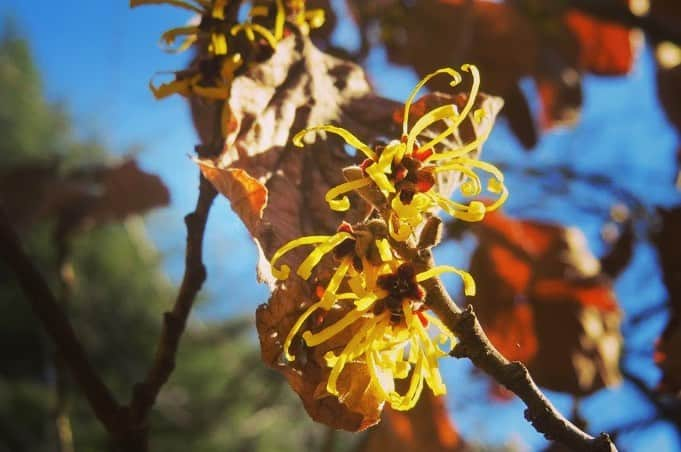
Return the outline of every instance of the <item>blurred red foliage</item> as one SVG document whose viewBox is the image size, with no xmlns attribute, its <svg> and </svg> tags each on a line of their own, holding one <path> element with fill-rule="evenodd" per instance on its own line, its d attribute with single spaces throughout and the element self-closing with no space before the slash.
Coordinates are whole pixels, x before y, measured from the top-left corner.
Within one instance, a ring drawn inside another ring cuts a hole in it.
<svg viewBox="0 0 681 452">
<path fill-rule="evenodd" d="M 480 241 L 472 259 L 470 270 L 478 285 L 478 294 L 469 300 L 474 306 L 481 322 L 493 344 L 510 360 L 518 360 L 525 363 L 538 383 L 548 388 L 577 395 L 589 394 L 603 387 L 617 383 L 621 379 L 618 365 L 621 341 L 619 329 L 621 315 L 608 277 L 601 272 L 599 261 L 588 251 L 583 235 L 578 230 L 557 225 L 514 219 L 496 212 L 471 228 Z"/>
</svg>

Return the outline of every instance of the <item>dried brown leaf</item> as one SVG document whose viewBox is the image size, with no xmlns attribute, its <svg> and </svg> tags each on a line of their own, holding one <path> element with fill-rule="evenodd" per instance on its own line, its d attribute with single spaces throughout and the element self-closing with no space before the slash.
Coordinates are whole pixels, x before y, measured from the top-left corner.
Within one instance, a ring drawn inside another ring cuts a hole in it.
<svg viewBox="0 0 681 452">
<path fill-rule="evenodd" d="M 537 382 L 548 388 L 577 395 L 588 394 L 605 386 L 616 384 L 621 378 L 618 366 L 620 348 L 622 339 L 619 330 L 621 315 L 608 278 L 601 273 L 600 264 L 587 248 L 583 235 L 575 229 L 529 221 L 512 219 L 495 212 L 473 228 L 480 242 L 473 256 L 470 270 L 477 282 L 478 294 L 470 300 L 491 340 L 508 358 L 526 363 Z"/>
<path fill-rule="evenodd" d="M 582 101 L 581 75 L 584 70 L 606 75 L 620 75 L 629 71 L 634 63 L 635 48 L 628 29 L 564 7 L 555 2 L 495 2 L 476 0 L 419 0 L 406 3 L 397 1 L 365 2 L 361 0 L 349 0 L 366 42 L 371 40 L 373 25 L 377 22 L 381 29 L 380 39 L 385 45 L 391 62 L 410 66 L 422 77 L 434 68 L 456 62 L 474 63 L 480 68 L 487 92 L 504 97 L 510 105 L 503 114 L 508 117 L 512 128 L 524 146 L 532 148 L 538 139 L 531 113 L 517 85 L 522 78 L 531 77 L 536 80 L 542 109 L 539 124 L 545 129 L 560 125 L 572 125 L 578 119 Z"/>
<path fill-rule="evenodd" d="M 222 195 L 229 199 L 233 210 L 237 213 L 249 230 L 254 229 L 262 218 L 263 212 L 267 202 L 268 193 L 267 188 L 242 169 L 224 169 L 216 167 L 210 160 L 200 161 L 199 159 L 198 163 L 203 174 Z"/>
<path fill-rule="evenodd" d="M 120 221 L 131 215 L 143 213 L 153 208 L 167 205 L 170 200 L 169 192 L 159 177 L 141 170 L 134 160 L 127 160 L 115 166 L 84 167 L 64 174 L 59 172 L 57 165 L 20 167 L 11 169 L 1 177 L 0 193 L 9 210 L 9 214 L 17 224 L 26 223 L 46 218 L 57 219 L 57 234 L 63 237 L 85 227 L 91 227 L 113 221 Z"/>
</svg>

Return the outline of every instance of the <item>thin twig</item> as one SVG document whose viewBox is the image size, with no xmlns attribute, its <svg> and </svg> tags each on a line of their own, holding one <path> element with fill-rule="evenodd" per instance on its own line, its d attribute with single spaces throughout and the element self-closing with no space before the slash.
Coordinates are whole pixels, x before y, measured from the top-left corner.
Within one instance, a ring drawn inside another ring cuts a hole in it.
<svg viewBox="0 0 681 452">
<path fill-rule="evenodd" d="M 187 244 L 185 262 L 185 272 L 178 295 L 172 310 L 164 314 L 162 331 L 157 346 L 155 358 L 144 381 L 134 386 L 133 397 L 130 407 L 132 417 L 135 423 L 143 427 L 150 411 L 162 387 L 166 383 L 175 367 L 175 360 L 181 337 L 185 329 L 188 317 L 196 297 L 206 278 L 206 271 L 202 259 L 202 251 L 204 234 L 208 216 L 211 206 L 216 196 L 216 191 L 202 175 L 200 179 L 199 195 L 196 208 L 193 212 L 185 217 L 185 221 L 187 228 Z"/>
<path fill-rule="evenodd" d="M 666 397 L 648 386 L 644 380 L 621 365 L 623 377 L 637 389 L 656 409 L 658 414 L 664 419 L 673 424 L 677 431 L 681 432 L 681 403 L 675 398 L 670 396 Z"/>
<path fill-rule="evenodd" d="M 96 416 L 109 432 L 113 432 L 120 421 L 121 408 L 90 362 L 68 319 L 48 285 L 45 279 L 25 252 L 4 211 L 0 208 L 0 256 L 11 271 L 13 271 L 34 312 L 57 347 L 59 353 L 75 380 L 81 388 Z"/>
<path fill-rule="evenodd" d="M 172 311 L 166 313 L 155 359 L 144 381 L 134 386 L 131 406 L 120 406 L 91 364 L 68 319 L 46 281 L 23 250 L 4 212 L 0 212 L 0 256 L 14 272 L 34 311 L 57 347 L 57 351 L 77 383 L 82 389 L 97 417 L 107 430 L 121 451 L 146 451 L 148 447 L 148 415 L 161 388 L 168 379 L 175 366 L 175 358 L 181 337 L 196 296 L 207 276 L 202 260 L 202 249 L 204 233 L 209 210 L 217 194 L 211 184 L 201 176 L 197 205 L 194 211 L 185 217 L 188 232 L 185 274 Z"/>
<path fill-rule="evenodd" d="M 564 417 L 544 395 L 535 383 L 524 365 L 519 362 L 510 362 L 497 351 L 488 339 L 470 306 L 466 310 L 462 310 L 456 305 L 448 294 L 439 278 L 431 278 L 422 283 L 427 293 L 426 303 L 430 308 L 457 337 L 459 341 L 450 354 L 457 358 L 469 358 L 475 366 L 481 369 L 520 398 L 526 404 L 525 417 L 537 431 L 543 434 L 547 439 L 559 442 L 576 451 L 607 452 L 617 452 L 616 447 L 607 434 L 603 433 L 595 438 L 584 432 Z M 423 268 L 429 268 L 435 266 L 430 249 L 420 250 L 417 265 Z"/>
</svg>

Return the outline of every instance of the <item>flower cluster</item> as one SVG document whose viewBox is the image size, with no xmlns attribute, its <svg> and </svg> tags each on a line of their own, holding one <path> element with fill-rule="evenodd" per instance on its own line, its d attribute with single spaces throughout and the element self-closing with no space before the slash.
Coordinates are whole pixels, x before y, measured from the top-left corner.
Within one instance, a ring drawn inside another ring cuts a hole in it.
<svg viewBox="0 0 681 452">
<path fill-rule="evenodd" d="M 161 41 L 168 51 L 181 52 L 195 46 L 199 49 L 199 61 L 187 70 L 174 72 L 175 79 L 157 86 L 150 82 L 150 89 L 158 100 L 174 94 L 179 94 L 186 97 L 195 96 L 211 100 L 226 101 L 230 94 L 232 81 L 237 70 L 249 61 L 258 61 L 270 55 L 277 45 L 289 32 L 286 27 L 287 20 L 291 20 L 303 33 L 320 26 L 324 23 L 324 13 L 321 9 L 306 11 L 304 0 L 289 0 L 285 6 L 284 0 L 275 0 L 269 5 L 254 6 L 250 11 L 248 20 L 242 23 L 235 23 L 226 16 L 226 11 L 232 0 L 130 0 L 131 7 L 149 4 L 166 4 L 185 9 L 198 15 L 198 20 L 189 25 L 170 29 L 162 34 Z M 223 136 L 225 136 L 229 122 L 229 107 L 225 101 L 221 120 Z"/>
<path fill-rule="evenodd" d="M 290 269 L 286 266 L 276 267 L 277 261 L 286 253 L 300 246 L 316 245 L 297 269 L 298 276 L 308 280 L 313 270 L 326 254 L 332 254 L 336 264 L 336 270 L 320 294 L 320 300 L 310 305 L 294 324 L 284 342 L 284 354 L 287 360 L 294 361 L 295 357 L 291 352 L 292 341 L 313 314 L 329 311 L 333 308 L 347 308 L 344 316 L 334 323 L 317 331 L 307 330 L 301 335 L 308 347 L 315 347 L 331 339 L 352 325 L 356 325 L 356 332 L 339 353 L 327 352 L 324 359 L 331 370 L 326 388 L 329 393 L 344 399 L 337 387 L 338 380 L 346 365 L 351 362 L 365 363 L 382 399 L 398 410 L 408 410 L 414 406 L 422 390 L 424 380 L 435 394 L 444 394 L 446 390 L 439 372 L 437 360 L 449 352 L 454 342 L 454 337 L 437 318 L 428 313 L 424 304 L 425 292 L 419 283 L 446 272 L 452 272 L 462 276 L 467 295 L 474 295 L 475 289 L 473 279 L 468 273 L 449 266 L 440 266 L 418 273 L 411 263 L 403 261 L 395 254 L 386 238 L 387 231 L 384 223 L 376 219 L 368 224 L 350 225 L 343 222 L 335 235 L 305 237 L 292 241 L 276 252 L 271 261 L 274 275 L 281 279 L 289 278 Z M 410 378 L 408 388 L 402 395 L 396 390 L 395 380 Z M 434 340 L 430 334 L 431 325 L 437 332 Z"/>
<path fill-rule="evenodd" d="M 413 235 L 417 226 L 423 223 L 423 215 L 438 207 L 456 218 L 468 221 L 480 221 L 487 212 L 497 209 L 506 199 L 508 193 L 504 185 L 502 173 L 491 164 L 473 158 L 469 155 L 479 148 L 486 139 L 492 127 L 470 142 L 456 148 L 448 148 L 445 140 L 457 136 L 459 127 L 470 114 L 477 123 L 484 120 L 486 113 L 482 108 L 474 109 L 480 83 L 479 73 L 475 66 L 465 65 L 461 68 L 473 77 L 472 88 L 465 103 L 461 108 L 455 103 L 440 106 L 422 116 L 409 128 L 410 111 L 413 102 L 420 89 L 434 76 L 445 74 L 452 78 L 451 86 L 455 86 L 462 82 L 461 73 L 451 68 L 444 68 L 427 75 L 414 89 L 405 104 L 401 139 L 392 141 L 386 145 L 368 146 L 347 130 L 331 125 L 318 126 L 300 131 L 293 139 L 294 145 L 303 146 L 302 139 L 306 134 L 316 131 L 324 131 L 337 134 L 366 157 L 360 168 L 364 177 L 338 185 L 327 192 L 326 199 L 332 210 L 344 211 L 351 207 L 346 193 L 372 185 L 378 187 L 386 199 L 391 211 L 391 217 L 389 222 L 391 237 L 403 242 Z M 487 206 L 477 199 L 465 204 L 452 201 L 438 191 L 437 176 L 441 173 L 459 172 L 465 177 L 460 186 L 461 192 L 466 198 L 481 195 L 483 185 L 477 169 L 488 175 L 486 190 L 498 199 Z M 442 123 L 445 129 L 426 142 L 420 144 L 419 139 L 423 133 L 437 123 Z"/>
<path fill-rule="evenodd" d="M 454 86 L 462 81 L 460 73 L 450 68 L 441 69 L 425 77 L 415 88 L 405 104 L 402 137 L 387 144 L 370 147 L 344 128 L 328 125 L 303 130 L 294 137 L 294 144 L 302 147 L 302 138 L 311 131 L 326 131 L 340 136 L 364 155 L 365 159 L 354 172 L 362 175 L 330 189 L 325 197 L 332 210 L 345 211 L 351 206 L 347 193 L 369 189 L 382 193 L 382 205 L 376 205 L 371 218 L 354 226 L 343 222 L 335 234 L 302 237 L 285 244 L 271 257 L 272 275 L 282 280 L 289 278 L 291 270 L 287 265 L 276 266 L 284 255 L 299 247 L 314 246 L 296 269 L 298 277 L 309 280 L 315 269 L 329 254 L 332 272 L 318 288 L 318 300 L 310 305 L 294 323 L 283 344 L 285 360 L 295 361 L 298 352 L 304 351 L 296 340 L 301 334 L 306 347 L 313 348 L 330 341 L 336 341 L 323 358 L 330 371 L 325 390 L 343 402 L 351 395 L 339 390 L 339 382 L 349 363 L 365 365 L 381 400 L 398 410 L 407 410 L 415 405 L 426 383 L 437 396 L 446 392 L 438 367 L 438 359 L 449 353 L 456 339 L 439 319 L 427 311 L 427 295 L 420 283 L 446 272 L 455 273 L 462 278 L 466 295 L 475 295 L 475 285 L 472 277 L 466 272 L 450 266 L 437 266 L 420 270 L 397 251 L 414 247 L 414 236 L 437 207 L 457 218 L 470 221 L 481 221 L 485 213 L 499 207 L 508 197 L 501 172 L 490 164 L 474 159 L 471 153 L 480 147 L 490 130 L 471 141 L 457 147 L 447 147 L 448 138 L 459 137 L 459 127 L 467 116 L 480 123 L 486 115 L 482 109 L 474 109 L 479 83 L 479 75 L 476 67 L 467 65 L 462 68 L 473 76 L 472 89 L 464 105 L 450 104 L 438 107 L 423 115 L 409 128 L 409 117 L 411 106 L 419 90 L 433 77 L 440 74 L 450 75 Z M 453 202 L 438 191 L 438 174 L 445 172 L 459 172 L 462 176 L 461 193 L 468 197 L 480 195 L 483 185 L 477 169 L 487 174 L 487 192 L 497 196 L 489 205 L 475 199 L 466 204 Z M 339 346 L 338 339 L 342 332 L 351 332 L 350 338 Z M 432 138 L 420 141 L 427 130 Z M 437 132 L 430 127 L 439 122 Z"/>
</svg>

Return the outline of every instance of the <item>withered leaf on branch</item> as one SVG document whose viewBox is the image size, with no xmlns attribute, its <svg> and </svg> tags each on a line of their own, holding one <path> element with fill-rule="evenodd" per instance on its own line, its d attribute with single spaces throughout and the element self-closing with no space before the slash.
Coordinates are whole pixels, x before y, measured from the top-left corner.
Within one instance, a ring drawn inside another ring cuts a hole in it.
<svg viewBox="0 0 681 452">
<path fill-rule="evenodd" d="M 481 322 L 491 341 L 509 360 L 520 360 L 526 364 L 536 381 L 544 387 L 577 395 L 589 394 L 603 387 L 618 383 L 621 377 L 618 365 L 622 340 L 619 329 L 621 315 L 609 279 L 601 271 L 599 261 L 591 254 L 580 231 L 562 226 L 510 218 L 495 212 L 471 228 L 480 241 L 472 259 L 470 271 L 478 283 L 478 293 L 469 300 L 474 306 Z"/>
<path fill-rule="evenodd" d="M 346 152 L 344 144 L 337 136 L 308 134 L 303 148 L 294 147 L 290 139 L 303 128 L 331 124 L 345 128 L 369 144 L 400 137 L 401 131 L 393 115 L 403 105 L 374 95 L 363 71 L 356 65 L 325 54 L 314 47 L 307 37 L 295 33 L 280 43 L 269 60 L 248 69 L 234 80 L 229 105 L 233 122 L 222 152 L 217 158 L 198 160 L 202 173 L 231 203 L 257 244 L 260 253 L 259 276 L 270 284 L 273 293 L 268 303 L 258 308 L 256 319 L 263 361 L 284 374 L 313 419 L 334 427 L 353 431 L 361 430 L 378 422 L 384 401 L 377 397 L 365 363 L 349 363 L 338 380 L 338 389 L 344 396 L 342 401 L 325 391 L 330 371 L 324 359 L 324 352 L 343 346 L 352 334 L 352 327 L 311 350 L 298 341 L 290 347 L 297 360 L 289 363 L 282 358 L 282 345 L 294 322 L 311 303 L 318 300 L 318 291 L 331 274 L 331 259 L 323 261 L 307 281 L 292 274 L 287 280 L 277 283 L 272 279 L 268 261 L 276 250 L 288 241 L 304 236 L 334 233 L 342 220 L 354 223 L 367 217 L 372 208 L 355 195 L 352 201 L 352 209 L 342 215 L 329 209 L 324 197 L 329 188 L 344 182 L 342 168 L 358 163 L 360 157 Z M 210 105 L 204 106 L 195 100 L 192 104 L 198 131 L 209 130 Z M 498 99 L 480 96 L 479 106 L 488 110 L 484 127 L 490 127 L 501 104 Z M 314 328 L 333 323 L 344 311 L 338 309 L 308 319 L 308 326 Z M 287 253 L 281 261 L 294 269 L 305 256 L 305 249 Z M 451 190 L 458 182 L 458 175 L 442 181 L 442 190 Z M 453 102 L 451 97 L 435 96 L 436 102 Z M 465 133 L 483 133 L 475 128 Z M 204 141 L 211 138 L 203 133 Z"/>
<path fill-rule="evenodd" d="M 466 450 L 465 444 L 459 435 L 449 415 L 445 397 L 437 397 L 427 391 L 420 399 L 416 406 L 408 412 L 400 412 L 387 408 L 381 424 L 368 432 L 368 436 L 358 448 L 356 452 L 409 452 L 418 451 L 441 452 L 454 452 Z"/>
<path fill-rule="evenodd" d="M 120 221 L 131 215 L 143 213 L 153 208 L 167 205 L 170 200 L 170 193 L 159 177 L 141 170 L 134 160 L 127 160 L 117 165 L 84 167 L 61 174 L 56 163 L 48 166 L 39 165 L 11 168 L 0 176 L 0 197 L 3 201 L 10 217 L 17 225 L 25 224 L 44 219 L 57 219 L 57 235 L 64 237 L 80 229 L 115 221 Z"/>
</svg>

